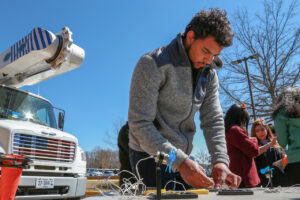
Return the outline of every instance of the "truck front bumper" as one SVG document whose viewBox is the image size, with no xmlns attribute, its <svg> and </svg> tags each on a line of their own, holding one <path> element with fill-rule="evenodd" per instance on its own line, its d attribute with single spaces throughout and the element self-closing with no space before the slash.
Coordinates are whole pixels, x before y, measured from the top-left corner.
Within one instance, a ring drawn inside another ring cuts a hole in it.
<svg viewBox="0 0 300 200">
<path fill-rule="evenodd" d="M 86 184 L 86 177 L 61 177 L 41 176 L 21 176 L 21 178 L 19 184 L 17 193 L 15 199 L 57 199 L 72 198 L 76 198 L 85 196 Z M 39 189 L 35 188 L 36 184 L 36 179 L 39 178 L 44 178 L 53 178 L 54 180 L 54 188 L 48 189 Z"/>
</svg>

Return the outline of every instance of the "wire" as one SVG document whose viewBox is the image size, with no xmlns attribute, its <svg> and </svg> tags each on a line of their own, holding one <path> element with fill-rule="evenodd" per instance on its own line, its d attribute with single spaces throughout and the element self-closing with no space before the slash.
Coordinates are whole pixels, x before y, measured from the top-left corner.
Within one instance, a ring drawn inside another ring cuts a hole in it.
<svg viewBox="0 0 300 200">
<path fill-rule="evenodd" d="M 271 178 L 268 178 L 268 182 L 266 186 L 264 187 L 267 188 L 271 182 Z"/>
<path fill-rule="evenodd" d="M 146 190 L 146 186 L 142 181 L 142 177 L 141 179 L 140 174 L 138 168 L 139 163 L 148 159 L 153 158 L 155 158 L 152 156 L 150 156 L 139 160 L 136 164 L 136 170 L 137 176 L 133 173 L 127 170 L 123 170 L 118 173 L 119 176 L 122 173 L 128 173 L 133 176 L 129 178 L 123 178 L 123 184 L 120 186 L 110 181 L 109 180 L 110 176 L 106 179 L 104 179 L 105 182 L 107 186 L 107 188 L 111 188 L 113 190 L 115 189 L 111 187 L 113 186 L 118 189 L 121 195 L 123 196 L 128 195 L 135 196 L 139 194 L 144 194 L 144 193 Z M 132 180 L 136 182 L 132 184 Z"/>
<path fill-rule="evenodd" d="M 295 184 L 293 185 L 289 187 L 300 187 L 300 184 Z"/>
<path fill-rule="evenodd" d="M 110 193 L 106 192 L 101 191 L 103 190 L 97 189 L 102 192 L 101 196 L 111 196 L 115 194 L 112 192 L 118 192 L 117 195 L 121 195 L 121 199 L 131 199 L 136 196 L 140 194 L 144 194 L 146 190 L 146 185 L 141 181 L 143 180 L 140 176 L 140 174 L 138 168 L 139 163 L 148 159 L 153 158 L 155 157 L 151 156 L 145 158 L 141 159 L 137 162 L 135 167 L 137 176 L 133 173 L 129 171 L 125 170 L 120 171 L 120 172 L 116 174 L 119 175 L 122 173 L 128 173 L 133 176 L 129 178 L 123 178 L 123 183 L 120 187 L 116 184 L 109 180 L 110 176 L 103 180 L 105 181 L 106 187 L 112 190 Z M 170 182 L 174 182 L 182 185 L 185 190 L 184 184 L 171 180 L 167 184 Z M 147 198 L 147 196 L 139 196 L 139 198 L 143 198 L 141 199 Z M 103 186 L 101 186 L 101 189 L 103 189 Z M 119 196 L 118 199 L 120 199 Z M 135 181 L 134 183 L 132 182 Z"/>
<path fill-rule="evenodd" d="M 139 160 L 136 165 L 136 171 L 138 178 L 138 180 L 141 180 L 140 175 L 138 169 L 138 164 L 142 161 L 144 161 L 151 158 L 155 158 L 152 156 L 150 156 Z"/>
<path fill-rule="evenodd" d="M 184 192 L 186 192 L 186 188 L 185 188 L 184 184 L 180 183 L 182 182 L 173 181 L 175 180 L 172 180 L 168 181 L 165 185 L 164 189 L 166 189 L 167 185 L 172 182 L 175 183 L 175 184 L 174 188 L 175 186 L 174 191 L 176 187 L 176 184 L 176 183 L 182 186 L 184 190 Z"/>
<path fill-rule="evenodd" d="M 265 188 L 264 192 L 269 193 L 280 193 L 281 187 L 280 186 L 275 188 L 269 189 L 271 188 Z"/>
<path fill-rule="evenodd" d="M 300 184 L 293 184 L 295 185 L 289 186 L 287 190 L 281 192 L 287 193 L 291 193 L 295 192 L 299 193 L 299 188 L 297 187 L 300 187 Z"/>
</svg>

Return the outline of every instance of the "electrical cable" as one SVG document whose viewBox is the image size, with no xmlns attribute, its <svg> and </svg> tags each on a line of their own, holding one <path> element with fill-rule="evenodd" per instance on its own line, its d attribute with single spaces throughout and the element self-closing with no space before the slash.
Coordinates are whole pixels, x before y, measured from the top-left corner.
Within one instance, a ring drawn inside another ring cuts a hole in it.
<svg viewBox="0 0 300 200">
<path fill-rule="evenodd" d="M 144 161 L 151 158 L 155 158 L 152 156 L 150 156 L 139 160 L 136 165 L 136 171 L 138 178 L 139 181 L 140 179 L 140 175 L 138 169 L 138 164 L 142 161 Z"/>
<path fill-rule="evenodd" d="M 183 184 L 180 182 L 172 180 L 169 181 L 165 184 L 164 189 L 166 190 L 167 185 L 172 182 L 175 183 L 175 187 L 176 189 L 176 184 L 178 184 L 182 186 L 184 190 L 182 191 L 186 192 L 186 188 L 185 188 L 184 184 Z"/>
</svg>

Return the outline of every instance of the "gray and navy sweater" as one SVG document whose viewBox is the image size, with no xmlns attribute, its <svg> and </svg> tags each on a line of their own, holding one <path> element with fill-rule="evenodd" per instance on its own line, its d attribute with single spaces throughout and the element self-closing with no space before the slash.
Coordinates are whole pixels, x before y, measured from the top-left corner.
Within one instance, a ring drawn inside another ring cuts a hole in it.
<svg viewBox="0 0 300 200">
<path fill-rule="evenodd" d="M 157 49 L 146 54 L 141 57 L 136 66 L 133 73 L 130 91 L 130 98 L 128 119 L 130 128 L 129 143 L 130 148 L 137 151 L 145 152 L 151 155 L 155 155 L 159 151 L 167 153 L 175 147 L 176 159 L 172 165 L 172 170 L 175 171 L 178 167 L 191 153 L 193 146 L 192 142 L 196 129 L 194 121 L 194 115 L 199 109 L 200 113 L 201 127 L 203 130 L 209 152 L 212 157 L 212 163 L 222 162 L 228 165 L 229 161 L 226 147 L 223 115 L 218 96 L 218 90 L 219 84 L 217 75 L 215 70 L 216 66 L 215 62 L 207 66 L 202 70 L 197 82 L 195 91 L 193 87 L 192 67 L 183 45 L 182 34 L 180 34 L 168 45 Z"/>
</svg>

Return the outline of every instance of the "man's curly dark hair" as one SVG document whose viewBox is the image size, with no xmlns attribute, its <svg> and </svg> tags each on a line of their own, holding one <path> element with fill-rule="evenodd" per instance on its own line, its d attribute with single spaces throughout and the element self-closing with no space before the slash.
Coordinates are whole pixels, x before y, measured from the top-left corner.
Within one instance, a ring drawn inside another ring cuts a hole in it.
<svg viewBox="0 0 300 200">
<path fill-rule="evenodd" d="M 231 29 L 230 23 L 227 17 L 227 14 L 225 10 L 221 10 L 217 8 L 211 8 L 209 11 L 203 10 L 197 13 L 186 27 L 183 37 L 185 38 L 187 34 L 192 29 L 195 33 L 195 39 L 203 39 L 207 37 L 209 35 L 213 36 L 216 40 L 217 43 L 222 46 L 225 47 L 231 46 L 233 41 L 233 35 L 234 35 Z"/>
<path fill-rule="evenodd" d="M 272 116 L 274 120 L 275 118 L 278 113 L 280 109 L 284 109 L 285 115 L 292 118 L 295 117 L 300 117 L 300 109 L 299 111 L 300 105 L 300 87 L 288 87 L 290 88 L 286 88 L 278 97 L 275 102 L 273 106 L 274 110 Z"/>
</svg>

